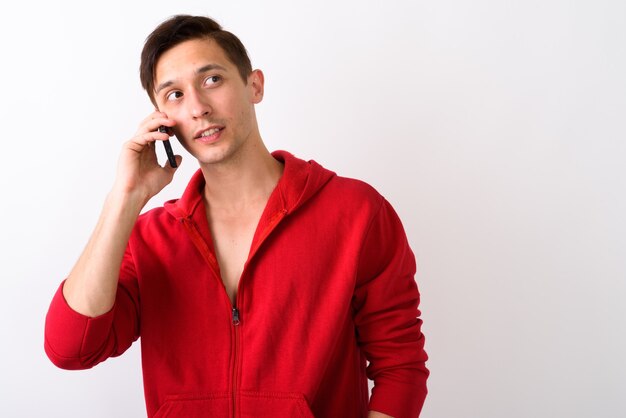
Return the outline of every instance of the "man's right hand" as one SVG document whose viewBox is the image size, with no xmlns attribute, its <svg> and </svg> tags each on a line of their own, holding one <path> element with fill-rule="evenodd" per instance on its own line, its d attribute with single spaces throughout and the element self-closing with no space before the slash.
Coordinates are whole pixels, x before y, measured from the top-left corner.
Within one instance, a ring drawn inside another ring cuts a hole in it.
<svg viewBox="0 0 626 418">
<path fill-rule="evenodd" d="M 166 113 L 155 111 L 141 122 L 133 138 L 125 143 L 120 156 L 114 188 L 114 194 L 122 193 L 126 195 L 130 194 L 141 200 L 144 205 L 149 199 L 157 194 L 168 184 L 172 181 L 176 168 L 171 167 L 166 161 L 164 166 L 159 165 L 155 149 L 157 142 L 169 139 L 169 135 L 158 131 L 159 126 L 165 126 L 171 128 L 176 125 L 174 120 L 168 119 Z M 179 167 L 182 160 L 182 156 L 176 155 L 176 162 Z"/>
</svg>

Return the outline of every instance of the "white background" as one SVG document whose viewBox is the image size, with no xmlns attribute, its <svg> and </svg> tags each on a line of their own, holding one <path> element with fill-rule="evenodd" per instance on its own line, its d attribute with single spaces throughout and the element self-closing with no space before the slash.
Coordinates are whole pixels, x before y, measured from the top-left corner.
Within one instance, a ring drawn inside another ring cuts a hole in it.
<svg viewBox="0 0 626 418">
<path fill-rule="evenodd" d="M 312 159 L 343 175 L 360 178 L 374 185 L 398 210 L 418 260 L 424 324 L 431 376 L 423 418 L 626 417 L 626 186 L 626 3 L 618 0 L 438 1 L 148 1 L 110 1 L 102 2 L 2 2 L 0 30 L 1 211 L 0 222 L 0 415 L 7 417 L 145 417 L 138 346 L 90 371 L 70 372 L 54 368 L 43 352 L 43 324 L 49 301 L 88 239 L 113 178 L 118 152 L 151 107 L 138 79 L 139 54 L 145 37 L 162 20 L 175 13 L 207 14 L 238 35 L 248 48 L 255 67 L 265 70 L 267 95 L 258 108 L 261 133 L 270 149 L 287 149 L 301 158 Z M 150 203 L 150 207 L 179 195 L 196 165 L 189 155 L 174 182 Z"/>
</svg>

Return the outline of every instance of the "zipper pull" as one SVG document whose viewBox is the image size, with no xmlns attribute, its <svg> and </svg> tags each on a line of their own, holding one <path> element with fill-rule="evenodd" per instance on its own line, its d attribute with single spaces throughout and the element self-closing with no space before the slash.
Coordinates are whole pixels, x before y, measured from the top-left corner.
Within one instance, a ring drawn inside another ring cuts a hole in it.
<svg viewBox="0 0 626 418">
<path fill-rule="evenodd" d="M 232 324 L 236 326 L 240 324 L 240 317 L 239 310 L 235 307 L 233 307 L 232 310 Z"/>
</svg>

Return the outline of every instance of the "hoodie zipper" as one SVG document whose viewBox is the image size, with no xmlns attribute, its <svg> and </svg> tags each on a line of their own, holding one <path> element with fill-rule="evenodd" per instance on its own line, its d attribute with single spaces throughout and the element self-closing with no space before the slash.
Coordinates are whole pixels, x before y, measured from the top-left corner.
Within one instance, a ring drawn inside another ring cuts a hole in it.
<svg viewBox="0 0 626 418">
<path fill-rule="evenodd" d="M 241 323 L 240 311 L 236 304 L 232 303 L 221 280 L 218 263 L 210 248 L 193 221 L 189 218 L 182 218 L 181 220 L 192 241 L 212 270 L 216 279 L 220 281 L 221 287 L 224 289 L 223 294 L 231 310 L 230 315 L 232 335 L 232 351 L 231 358 L 232 363 L 231 380 L 232 384 L 231 389 L 232 394 L 231 399 L 232 417 L 236 417 L 236 394 L 238 383 L 238 368 L 239 344 L 239 326 Z M 239 288 L 236 293 L 239 294 Z"/>
<path fill-rule="evenodd" d="M 215 276 L 220 282 L 224 291 L 223 293 L 231 307 L 231 321 L 233 332 L 233 366 L 231 379 L 232 383 L 232 405 L 233 417 L 237 418 L 237 392 L 239 384 L 239 377 L 241 369 L 241 355 L 240 351 L 241 339 L 241 294 L 243 290 L 242 285 L 243 279 L 246 274 L 246 267 L 255 255 L 262 244 L 268 236 L 288 212 L 283 209 L 275 214 L 268 222 L 268 224 L 252 249 L 242 271 L 237 288 L 236 300 L 234 304 L 231 303 L 220 276 L 218 262 L 208 245 L 193 221 L 189 218 L 182 218 L 181 220 L 185 228 L 188 232 L 192 240 L 213 271 Z"/>
<path fill-rule="evenodd" d="M 239 314 L 240 316 L 239 310 L 235 307 L 233 307 L 232 310 L 232 322 L 234 326 L 238 326 L 240 323 L 240 319 Z"/>
<path fill-rule="evenodd" d="M 233 338 L 233 361 L 232 388 L 232 405 L 233 417 L 237 417 L 238 408 L 237 407 L 237 388 L 239 383 L 238 380 L 240 364 L 239 358 L 240 354 L 240 329 L 239 325 L 241 324 L 239 309 L 233 305 L 231 313 L 232 314 Z"/>
</svg>

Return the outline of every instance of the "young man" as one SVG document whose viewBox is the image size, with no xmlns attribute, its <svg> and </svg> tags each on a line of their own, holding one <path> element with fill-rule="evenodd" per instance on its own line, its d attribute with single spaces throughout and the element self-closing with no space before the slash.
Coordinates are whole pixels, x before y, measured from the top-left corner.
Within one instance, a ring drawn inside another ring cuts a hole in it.
<svg viewBox="0 0 626 418">
<path fill-rule="evenodd" d="M 284 152 L 268 153 L 258 130 L 254 106 L 263 99 L 264 78 L 261 70 L 253 70 L 244 47 L 236 37 L 206 17 L 176 16 L 162 23 L 147 39 L 142 53 L 141 80 L 156 108 L 140 125 L 137 134 L 123 146 L 116 178 L 94 232 L 82 255 L 52 300 L 46 323 L 45 350 L 59 368 L 87 369 L 110 357 L 120 355 L 141 336 L 144 383 L 148 417 L 418 417 L 426 394 L 427 368 L 419 317 L 414 258 L 397 215 L 387 201 L 367 184 L 338 176 L 312 161 L 306 162 Z M 139 216 L 144 205 L 172 180 L 176 168 L 158 165 L 154 146 L 170 137 L 157 129 L 165 125 L 200 165 L 181 198 Z M 368 396 L 367 377 L 374 380 L 372 398 Z"/>
</svg>

